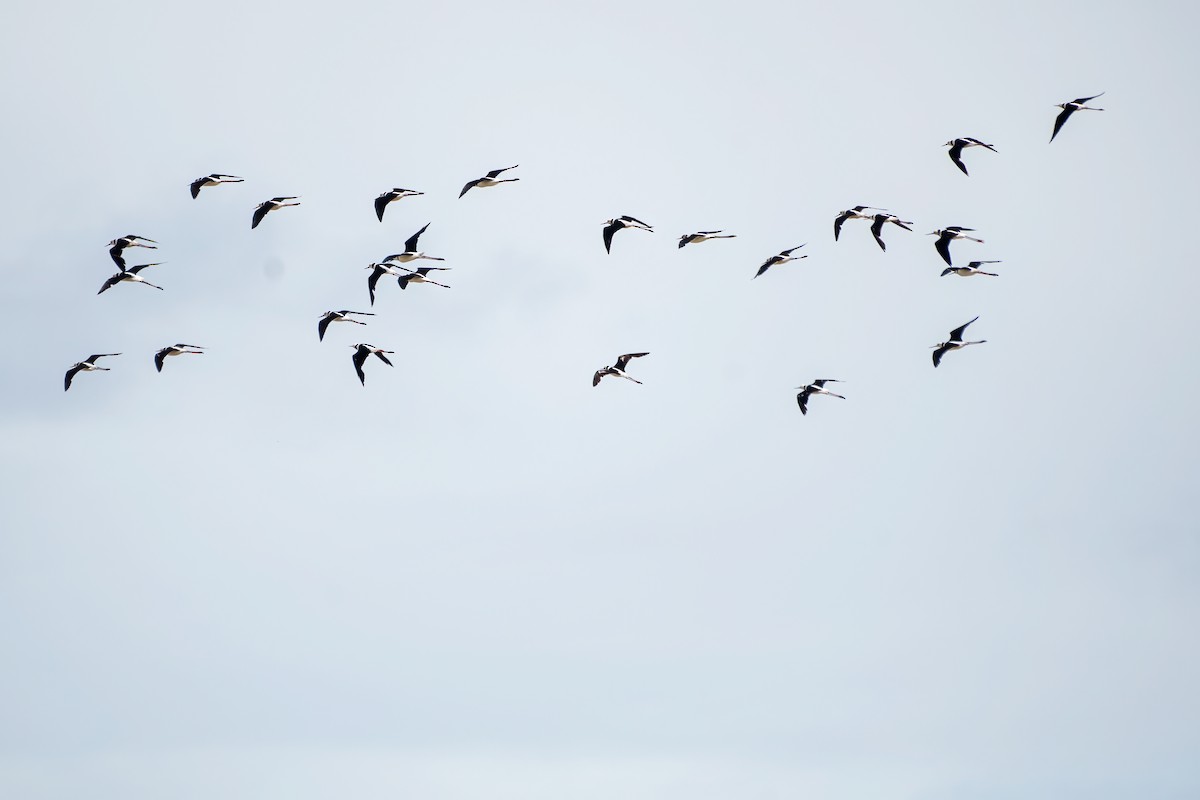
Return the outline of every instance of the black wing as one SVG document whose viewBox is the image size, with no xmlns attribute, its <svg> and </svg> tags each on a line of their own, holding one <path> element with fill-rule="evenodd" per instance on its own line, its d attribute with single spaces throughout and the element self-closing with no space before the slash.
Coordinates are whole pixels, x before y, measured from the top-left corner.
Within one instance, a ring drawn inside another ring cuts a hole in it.
<svg viewBox="0 0 1200 800">
<path fill-rule="evenodd" d="M 365 387 L 365 374 L 362 368 L 365 361 L 370 354 L 370 350 L 360 346 L 357 348 L 352 356 L 352 359 L 356 373 L 360 379 L 360 381 Z"/>
<path fill-rule="evenodd" d="M 369 292 L 371 305 L 374 306 L 376 286 L 380 277 L 385 271 L 377 265 L 370 276 L 369 275 L 368 282 Z"/>
<path fill-rule="evenodd" d="M 252 229 L 256 228 L 262 220 L 271 209 L 268 203 L 262 203 L 255 210 L 252 217 Z"/>
<path fill-rule="evenodd" d="M 65 373 L 64 384 L 64 391 L 69 390 L 73 377 L 84 368 L 81 364 L 76 364 Z"/>
<path fill-rule="evenodd" d="M 478 185 L 479 180 L 469 182 L 465 185 L 460 193 L 459 197 L 460 199 L 472 188 Z"/>
<path fill-rule="evenodd" d="M 330 314 L 326 314 L 318 323 L 319 340 L 322 341 L 325 334 L 326 330 L 333 319 L 334 315 Z"/>
<path fill-rule="evenodd" d="M 172 348 L 164 348 L 158 351 L 157 351 L 154 357 L 154 361 L 157 371 L 161 372 L 163 367 L 164 359 L 167 353 Z"/>
<path fill-rule="evenodd" d="M 375 355 L 386 364 L 390 366 L 394 366 L 390 360 L 381 352 L 376 351 Z"/>
<path fill-rule="evenodd" d="M 932 358 L 933 364 L 936 369 L 938 367 L 943 356 L 950 349 L 947 345 L 943 344 L 933 351 Z"/>
<path fill-rule="evenodd" d="M 490 171 L 486 174 L 489 179 L 494 179 L 498 176 L 503 172 L 515 168 L 520 165 L 515 165 L 506 168 L 502 168 Z"/>
<path fill-rule="evenodd" d="M 808 398 L 810 394 L 810 390 L 807 387 L 797 394 L 796 399 L 803 416 L 807 414 L 807 410 L 806 406 Z"/>
<path fill-rule="evenodd" d="M 886 251 L 886 245 L 883 240 L 881 234 L 883 226 L 888 220 L 887 215 L 876 215 L 873 223 L 871 227 L 871 232 L 882 250 Z"/>
<path fill-rule="evenodd" d="M 603 237 L 606 253 L 611 253 L 611 244 L 614 233 L 624 227 L 624 226 L 616 222 L 604 227 L 603 232 Z"/>
<path fill-rule="evenodd" d="M 954 342 L 957 341 L 961 341 L 967 327 L 979 318 L 978 316 L 968 322 L 951 331 L 950 336 L 950 341 Z"/>
<path fill-rule="evenodd" d="M 641 353 L 636 353 L 624 354 L 618 357 L 615 364 L 615 369 L 623 371 L 627 366 L 629 362 L 632 358 L 642 357 L 648 355 L 648 352 L 643 352 Z"/>
<path fill-rule="evenodd" d="M 121 281 L 122 273 L 118 273 L 108 278 L 104 283 L 98 293 L 101 294 Z"/>
<path fill-rule="evenodd" d="M 1069 117 L 1074 113 L 1075 109 L 1068 105 L 1068 106 L 1064 108 L 1056 118 L 1050 142 L 1052 142 Z"/>
<path fill-rule="evenodd" d="M 194 181 L 190 184 L 190 189 L 191 195 L 194 199 L 198 198 L 199 192 L 207 178 L 201 178 Z"/>
<path fill-rule="evenodd" d="M 961 159 L 962 150 L 964 145 L 960 143 L 964 140 L 956 140 L 956 143 L 951 148 L 948 155 L 963 173 L 969 176 L 969 173 L 965 165 Z"/>
<path fill-rule="evenodd" d="M 837 241 L 843 224 L 850 216 L 848 212 L 844 212 L 835 218 L 834 225 L 835 241 Z"/>
<path fill-rule="evenodd" d="M 376 198 L 374 202 L 374 207 L 379 221 L 382 222 L 384 212 L 388 204 L 393 198 L 391 193 L 385 193 Z"/>
<path fill-rule="evenodd" d="M 649 225 L 649 224 L 630 216 L 624 215 L 619 219 L 635 222 L 645 226 L 648 228 L 653 227 Z"/>
<path fill-rule="evenodd" d="M 991 145 L 983 142 L 977 139 L 970 137 L 966 137 L 967 141 L 979 146 L 982 146 L 994 152 L 999 152 Z"/>
<path fill-rule="evenodd" d="M 772 266 L 779 262 L 782 259 L 778 256 L 773 256 L 761 265 L 752 279 L 759 277 L 764 273 Z"/>
<path fill-rule="evenodd" d="M 126 263 L 122 253 L 125 248 L 119 244 L 113 246 L 109 251 L 111 258 L 120 270 L 124 271 Z"/>
<path fill-rule="evenodd" d="M 422 233 L 428 228 L 430 223 L 425 223 L 427 224 L 405 241 L 405 252 L 416 252 L 418 240 Z"/>
<path fill-rule="evenodd" d="M 952 238 L 944 234 L 943 233 L 935 242 L 935 247 L 944 260 L 949 266 L 953 266 L 949 250 L 949 244 Z"/>
</svg>

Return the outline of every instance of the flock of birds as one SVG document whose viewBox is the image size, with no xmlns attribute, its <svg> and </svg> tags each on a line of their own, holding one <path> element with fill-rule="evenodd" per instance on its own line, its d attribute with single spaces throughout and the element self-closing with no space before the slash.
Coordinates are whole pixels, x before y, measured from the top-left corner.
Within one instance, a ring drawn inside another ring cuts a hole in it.
<svg viewBox="0 0 1200 800">
<path fill-rule="evenodd" d="M 438 265 L 406 266 L 414 261 L 445 261 L 418 249 L 419 238 L 430 227 L 428 222 L 405 241 L 404 250 L 365 267 L 371 271 L 367 281 L 370 304 L 374 306 L 378 283 L 385 275 L 396 278 L 401 290 L 414 283 L 451 288 L 429 276 L 431 272 L 451 269 Z M 156 262 L 127 266 L 125 252 L 133 248 L 157 249 L 157 241 L 130 233 L 110 241 L 107 246 L 118 271 L 103 282 L 98 295 L 122 283 L 141 284 L 162 291 L 162 287 L 143 278 L 140 272 L 163 262 Z M 972 260 L 965 266 L 954 266 L 950 249 L 951 243 L 959 239 L 983 244 L 983 240 L 970 235 L 975 229 L 954 225 L 934 230 L 935 249 L 947 266 L 940 275 L 997 277 L 997 273 L 982 270 L 983 265 L 1001 263 L 996 260 Z M 870 231 L 881 250 L 888 249 L 882 235 L 888 223 L 911 232 L 913 224 L 882 208 L 860 205 L 839 213 L 834 220 L 834 240 L 838 241 L 845 223 L 854 220 L 871 220 Z M 966 329 L 978 320 L 978 316 L 950 331 L 947 339 L 932 346 L 932 363 L 936 369 L 947 353 L 987 342 L 965 340 Z M 393 352 L 367 343 L 355 343 L 351 361 L 359 381 L 365 386 L 364 366 L 372 355 L 390 367 Z M 606 253 L 611 253 L 614 236 L 621 230 L 634 229 L 653 233 L 652 226 L 632 216 L 620 216 L 606 221 L 601 233 Z M 648 351 L 618 355 L 614 363 L 594 371 L 593 387 L 607 377 L 622 378 L 639 384 L 643 383 L 626 372 L 632 360 L 649 355 Z M 965 175 L 969 175 L 962 152 L 976 146 L 998 153 L 994 146 L 972 137 L 959 137 L 946 142 L 949 158 Z M 331 323 L 368 324 L 355 316 L 374 316 L 374 312 L 343 310 L 325 312 L 318 321 L 318 341 L 323 341 Z M 251 228 L 256 229 L 271 212 L 300 205 L 298 196 L 277 196 L 261 203 L 252 211 Z M 1104 111 L 1086 104 L 1104 93 L 1059 104 L 1050 142 L 1054 141 L 1068 119 L 1078 110 Z M 840 383 L 839 379 L 821 378 L 799 387 L 796 399 L 802 414 L 807 414 L 809 399 L 816 394 L 847 399 L 825 388 L 828 383 Z M 488 188 L 520 180 L 516 177 L 500 177 L 520 165 L 490 170 L 484 176 L 466 183 L 459 193 L 460 199 L 474 188 Z M 69 390 L 78 372 L 107 371 L 111 368 L 98 365 L 98 359 L 122 355 L 118 353 L 97 353 L 72 365 L 65 374 L 64 390 Z M 178 343 L 159 349 L 152 357 L 157 371 L 161 372 L 167 357 L 204 354 L 203 346 Z M 389 204 L 425 193 L 397 187 L 380 194 L 374 201 L 374 212 L 381 223 Z M 242 177 L 214 172 L 190 183 L 191 198 L 198 199 L 202 189 L 245 181 Z M 772 267 L 807 257 L 793 254 L 805 244 L 782 250 L 762 263 L 751 279 L 761 277 Z M 737 237 L 721 230 L 691 232 L 679 237 L 678 248 L 714 240 Z"/>
</svg>

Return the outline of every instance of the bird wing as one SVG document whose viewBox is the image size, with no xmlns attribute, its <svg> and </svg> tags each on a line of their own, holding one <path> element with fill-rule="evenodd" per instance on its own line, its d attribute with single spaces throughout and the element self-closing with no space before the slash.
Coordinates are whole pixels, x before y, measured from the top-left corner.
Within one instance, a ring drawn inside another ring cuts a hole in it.
<svg viewBox="0 0 1200 800">
<path fill-rule="evenodd" d="M 932 354 L 932 359 L 934 367 L 938 367 L 943 356 L 950 348 L 944 344 L 937 347 Z"/>
<path fill-rule="evenodd" d="M 632 353 L 620 355 L 614 365 L 616 370 L 624 370 L 631 359 L 645 356 L 649 354 L 648 352 L 644 352 L 640 353 Z"/>
<path fill-rule="evenodd" d="M 121 354 L 99 353 L 101 354 L 94 354 L 90 355 L 88 359 L 86 359 L 84 363 L 93 363 L 97 360 L 102 357 L 116 356 Z"/>
<path fill-rule="evenodd" d="M 612 369 L 609 367 L 605 367 L 596 371 L 593 378 L 593 386 L 596 387 L 605 376 L 612 373 Z"/>
<path fill-rule="evenodd" d="M 630 216 L 625 215 L 620 217 L 620 219 L 634 222 L 644 226 L 647 228 L 652 228 L 649 224 Z"/>
<path fill-rule="evenodd" d="M 386 364 L 390 366 L 394 366 L 390 360 L 380 351 L 375 351 L 375 355 Z"/>
<path fill-rule="evenodd" d="M 944 260 L 949 266 L 953 266 L 949 250 L 950 237 L 943 234 L 935 241 L 935 247 Z"/>
<path fill-rule="evenodd" d="M 835 218 L 834 225 L 835 241 L 837 241 L 843 224 L 850 216 L 848 212 L 844 212 Z"/>
<path fill-rule="evenodd" d="M 490 171 L 486 174 L 488 178 L 493 179 L 500 175 L 503 172 L 515 168 L 520 165 L 515 165 L 506 168 L 502 168 Z"/>
<path fill-rule="evenodd" d="M 967 327 L 979 318 L 978 316 L 968 322 L 951 331 L 950 336 L 950 341 L 961 341 Z"/>
<path fill-rule="evenodd" d="M 323 342 L 323 337 L 329 325 L 332 321 L 334 315 L 326 314 L 318 323 L 319 340 Z"/>
<path fill-rule="evenodd" d="M 957 143 L 963 140 L 956 140 L 956 143 L 950 150 L 949 155 L 950 158 L 964 174 L 969 176 L 969 173 L 964 163 L 961 158 L 963 148 L 962 144 Z"/>
<path fill-rule="evenodd" d="M 475 180 L 465 184 L 459 196 L 460 200 L 471 188 L 473 188 L 479 184 L 479 180 Z"/>
<path fill-rule="evenodd" d="M 124 271 L 126 263 L 122 253 L 125 248 L 119 245 L 114 245 L 109 251 L 111 258 L 120 270 Z"/>
<path fill-rule="evenodd" d="M 190 184 L 190 189 L 191 195 L 194 199 L 198 198 L 199 192 L 207 178 L 201 178 L 194 181 Z"/>
<path fill-rule="evenodd" d="M 262 220 L 271 209 L 269 202 L 265 202 L 256 207 L 252 217 L 252 229 L 256 228 Z"/>
<path fill-rule="evenodd" d="M 419 238 L 422 234 L 429 226 L 430 223 L 426 223 L 423 227 L 405 241 L 405 252 L 416 252 Z"/>
<path fill-rule="evenodd" d="M 365 387 L 365 374 L 362 368 L 365 361 L 370 354 L 370 350 L 360 346 L 357 348 L 352 356 L 352 360 L 357 374 L 361 382 Z"/>
<path fill-rule="evenodd" d="M 782 259 L 778 256 L 773 256 L 762 264 L 752 279 L 759 277 L 764 273 L 772 266 L 778 263 Z"/>
<path fill-rule="evenodd" d="M 603 230 L 603 237 L 606 253 L 611 253 L 611 245 L 614 234 L 623 226 L 615 222 L 612 224 L 606 225 Z"/>
<path fill-rule="evenodd" d="M 1099 94 L 1094 96 L 1079 98 L 1075 99 L 1077 100 L 1072 101 L 1073 104 L 1082 105 L 1086 103 L 1103 95 L 1105 93 L 1103 92 Z"/>
<path fill-rule="evenodd" d="M 69 390 L 73 377 L 84 368 L 82 363 L 75 365 L 65 373 L 64 384 L 64 391 Z"/>
<path fill-rule="evenodd" d="M 1059 115 L 1056 118 L 1050 142 L 1052 142 L 1067 120 L 1074 112 L 1075 109 L 1069 106 L 1063 108 Z"/>
<path fill-rule="evenodd" d="M 101 294 L 121 281 L 121 276 L 125 273 L 121 272 L 110 277 L 106 280 L 97 294 Z"/>
<path fill-rule="evenodd" d="M 157 351 L 154 357 L 154 363 L 158 372 L 162 371 L 165 356 L 171 348 L 164 348 L 158 351 Z"/>
<path fill-rule="evenodd" d="M 807 407 L 806 409 L 807 400 L 811 392 L 809 388 L 806 387 L 796 395 L 796 399 L 803 416 L 807 414 Z"/>
<path fill-rule="evenodd" d="M 681 237 L 677 248 L 681 248 L 695 239 L 697 235 L 695 234 L 689 234 Z"/>
<path fill-rule="evenodd" d="M 875 215 L 875 217 L 870 230 L 882 250 L 886 251 L 886 245 L 883 240 L 881 234 L 883 226 L 887 220 L 887 215 Z"/>
<path fill-rule="evenodd" d="M 998 152 L 992 145 L 985 143 L 980 140 L 970 137 L 966 137 L 968 141 L 976 145 L 984 147 L 994 152 Z"/>
<path fill-rule="evenodd" d="M 381 195 L 374 200 L 374 207 L 379 221 L 382 222 L 385 210 L 389 202 L 393 199 L 390 192 Z"/>
<path fill-rule="evenodd" d="M 368 282 L 369 292 L 371 304 L 373 306 L 375 299 L 376 286 L 381 275 L 386 271 L 377 265 L 370 276 L 369 275 Z"/>
</svg>

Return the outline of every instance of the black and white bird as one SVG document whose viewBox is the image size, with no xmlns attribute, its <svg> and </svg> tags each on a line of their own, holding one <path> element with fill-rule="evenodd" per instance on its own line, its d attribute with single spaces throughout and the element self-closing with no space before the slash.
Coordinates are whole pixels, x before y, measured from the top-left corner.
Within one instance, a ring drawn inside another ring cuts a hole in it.
<svg viewBox="0 0 1200 800">
<path fill-rule="evenodd" d="M 607 254 L 611 252 L 611 245 L 613 237 L 617 231 L 627 228 L 635 228 L 651 232 L 653 232 L 653 227 L 631 216 L 621 216 L 616 218 L 607 220 L 603 229 L 603 239 Z"/>
<path fill-rule="evenodd" d="M 374 206 L 376 214 L 380 222 L 382 222 L 385 211 L 388 205 L 393 202 L 408 197 L 419 196 L 424 194 L 423 192 L 397 187 L 379 195 L 374 202 Z"/>
<path fill-rule="evenodd" d="M 90 355 L 88 358 L 74 364 L 65 374 L 64 387 L 64 391 L 69 390 L 73 379 L 76 374 L 81 371 L 95 371 L 100 370 L 107 371 L 111 368 L 100 367 L 94 363 L 101 357 L 119 356 L 121 353 L 102 353 Z"/>
<path fill-rule="evenodd" d="M 846 221 L 850 219 L 872 219 L 874 215 L 866 212 L 871 211 L 886 212 L 886 209 L 860 205 L 844 211 L 835 218 L 834 223 L 835 242 L 839 237 L 841 228 Z"/>
<path fill-rule="evenodd" d="M 939 237 L 935 242 L 935 247 L 948 266 L 953 266 L 949 249 L 950 242 L 956 239 L 967 239 L 981 244 L 984 240 L 967 235 L 964 231 L 974 231 L 974 229 L 967 228 L 960 226 L 950 226 L 933 231 L 926 235 L 935 235 Z"/>
<path fill-rule="evenodd" d="M 419 238 L 429 226 L 430 223 L 426 223 L 422 228 L 406 240 L 405 244 L 405 248 L 403 252 L 386 256 L 382 261 L 389 262 L 407 263 L 416 260 L 424 259 L 426 260 L 445 261 L 443 258 L 429 256 L 424 253 L 417 250 L 417 247 Z"/>
<path fill-rule="evenodd" d="M 127 235 L 110 241 L 106 246 L 110 248 L 109 253 L 114 262 L 121 270 L 125 270 L 126 266 L 123 254 L 124 250 L 131 247 L 144 247 L 150 249 L 157 249 L 155 240 L 133 235 Z"/>
<path fill-rule="evenodd" d="M 327 311 L 320 319 L 318 325 L 319 340 L 323 341 L 326 330 L 331 323 L 340 322 L 345 322 L 363 325 L 367 324 L 352 318 L 348 315 L 374 315 L 373 312 L 362 312 L 347 310 L 340 310 L 338 311 Z"/>
<path fill-rule="evenodd" d="M 365 374 L 363 370 L 363 366 L 366 360 L 373 354 L 389 366 L 393 366 L 392 362 L 385 356 L 388 354 L 394 354 L 394 351 L 387 351 L 369 344 L 358 343 L 350 346 L 356 350 L 352 355 L 352 359 L 356 373 L 359 378 L 361 383 L 365 386 Z"/>
<path fill-rule="evenodd" d="M 104 283 L 98 293 L 101 294 L 110 288 L 122 282 L 134 282 L 143 284 L 157 289 L 162 290 L 162 287 L 151 283 L 138 275 L 140 271 L 146 268 L 161 265 L 164 261 L 133 266 L 126 270 L 124 269 L 109 277 Z"/>
<path fill-rule="evenodd" d="M 596 371 L 593 378 L 593 387 L 597 386 L 604 377 L 613 376 L 627 379 L 639 384 L 643 383 L 627 374 L 625 370 L 630 360 L 648 355 L 648 351 L 639 353 L 632 353 L 620 355 L 614 365 L 604 367 Z"/>
<path fill-rule="evenodd" d="M 1050 142 L 1052 142 L 1059 132 L 1065 123 L 1075 111 L 1084 110 L 1104 111 L 1104 109 L 1089 107 L 1084 104 L 1098 97 L 1102 96 L 1104 92 L 1094 96 L 1079 98 L 1069 102 L 1056 105 L 1062 110 L 1056 118 L 1052 135 Z"/>
<path fill-rule="evenodd" d="M 678 244 L 678 248 L 682 248 L 689 244 L 699 243 L 714 239 L 736 238 L 736 235 L 730 234 L 724 234 L 719 230 L 713 231 L 701 231 L 681 236 Z"/>
<path fill-rule="evenodd" d="M 774 266 L 794 260 L 802 259 L 807 257 L 806 255 L 792 256 L 790 253 L 806 245 L 803 244 L 798 246 L 780 251 L 780 253 L 772 256 L 764 262 L 758 269 L 752 280 L 762 275 L 770 268 Z"/>
<path fill-rule="evenodd" d="M 376 289 L 379 279 L 385 274 L 394 276 L 399 278 L 406 276 L 409 272 L 408 268 L 402 267 L 398 265 L 384 262 L 386 263 L 374 263 L 370 264 L 365 268 L 373 270 L 368 279 L 368 284 L 370 300 L 371 305 L 374 306 Z"/>
<path fill-rule="evenodd" d="M 256 228 L 268 213 L 285 207 L 301 205 L 299 202 L 286 202 L 292 200 L 297 200 L 297 197 L 281 197 L 273 198 L 258 205 L 255 210 L 252 217 L 252 229 Z"/>
<path fill-rule="evenodd" d="M 997 273 L 983 271 L 980 267 L 985 264 L 998 263 L 1002 262 L 998 260 L 992 260 L 988 261 L 972 261 L 965 267 L 948 267 L 942 271 L 941 276 L 945 276 L 952 273 L 964 277 L 969 277 L 978 275 L 991 276 L 998 276 Z"/>
<path fill-rule="evenodd" d="M 938 367 L 943 357 L 947 352 L 964 348 L 971 345 L 986 343 L 986 340 L 972 341 L 963 341 L 963 336 L 966 328 L 979 318 L 978 316 L 970 321 L 952 330 L 947 341 L 939 343 L 933 346 L 934 350 L 932 357 L 934 368 Z"/>
<path fill-rule="evenodd" d="M 497 178 L 500 174 L 508 170 L 514 169 L 520 165 L 513 165 L 513 166 L 489 171 L 484 177 L 469 182 L 465 184 L 459 196 L 460 200 L 470 189 L 477 187 L 482 188 L 492 187 L 505 182 L 514 182 L 519 180 L 519 178 Z"/>
<path fill-rule="evenodd" d="M 398 283 L 401 289 L 406 289 L 409 283 L 427 283 L 445 288 L 451 288 L 451 287 L 433 280 L 428 277 L 428 272 L 437 270 L 446 271 L 452 269 L 448 267 L 425 266 L 414 269 L 406 268 L 410 270 L 409 274 L 403 275 L 398 278 Z"/>
<path fill-rule="evenodd" d="M 967 168 L 961 158 L 962 152 L 965 148 L 978 146 L 986 148 L 994 152 L 998 152 L 993 146 L 971 137 L 960 137 L 947 142 L 943 145 L 951 148 L 948 152 L 950 158 L 964 174 L 969 175 Z"/>
<path fill-rule="evenodd" d="M 154 357 L 154 361 L 157 371 L 161 373 L 165 358 L 188 354 L 203 354 L 203 347 L 191 344 L 177 343 L 177 344 L 165 347 L 157 351 Z"/>
<path fill-rule="evenodd" d="M 913 231 L 910 225 L 914 224 L 910 221 L 903 221 L 898 216 L 888 213 L 878 213 L 873 216 L 873 223 L 871 227 L 871 232 L 881 249 L 886 251 L 886 245 L 883 240 L 882 235 L 883 226 L 889 222 L 909 231 Z"/>
<path fill-rule="evenodd" d="M 197 179 L 190 184 L 190 191 L 193 199 L 197 199 L 201 189 L 207 187 L 215 186 L 227 183 L 243 182 L 244 179 L 236 176 L 214 173 Z"/>
<path fill-rule="evenodd" d="M 797 403 L 803 415 L 807 415 L 807 404 L 810 397 L 815 394 L 827 395 L 843 399 L 847 399 L 843 396 L 824 389 L 825 384 L 829 382 L 843 382 L 837 379 L 817 379 L 806 385 L 794 388 L 800 389 L 800 391 L 796 396 Z"/>
</svg>

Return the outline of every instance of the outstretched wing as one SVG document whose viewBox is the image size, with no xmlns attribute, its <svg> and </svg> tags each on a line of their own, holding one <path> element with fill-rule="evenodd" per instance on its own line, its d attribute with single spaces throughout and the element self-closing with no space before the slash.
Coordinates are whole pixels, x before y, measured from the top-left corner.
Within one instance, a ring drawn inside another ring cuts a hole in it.
<svg viewBox="0 0 1200 800">
<path fill-rule="evenodd" d="M 632 353 L 620 355 L 616 361 L 615 365 L 615 369 L 623 371 L 626 367 L 631 359 L 645 356 L 649 354 L 648 352 L 643 352 L 639 353 Z"/>
<path fill-rule="evenodd" d="M 419 238 L 422 234 L 429 226 L 430 223 L 426 223 L 423 227 L 405 241 L 405 252 L 416 252 Z"/>
<path fill-rule="evenodd" d="M 191 195 L 194 199 L 198 198 L 199 192 L 207 178 L 201 178 L 194 181 L 190 184 L 190 189 Z"/>
<path fill-rule="evenodd" d="M 979 318 L 978 316 L 968 322 L 951 331 L 950 336 L 950 341 L 961 341 L 967 327 Z"/>
<path fill-rule="evenodd" d="M 255 210 L 252 217 L 252 229 L 256 228 L 270 210 L 270 207 L 268 203 L 262 203 Z"/>
<path fill-rule="evenodd" d="M 374 201 L 374 207 L 379 221 L 382 222 L 385 210 L 389 202 L 393 199 L 391 193 L 384 193 L 376 198 Z"/>
<path fill-rule="evenodd" d="M 952 237 L 942 235 L 935 241 L 935 247 L 944 260 L 949 266 L 953 266 L 949 250 L 949 245 Z"/>
<path fill-rule="evenodd" d="M 615 222 L 605 226 L 603 230 L 603 237 L 606 253 L 611 253 L 611 244 L 614 235 L 622 226 Z"/>
</svg>

